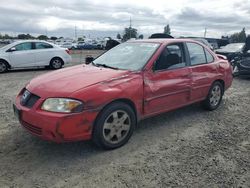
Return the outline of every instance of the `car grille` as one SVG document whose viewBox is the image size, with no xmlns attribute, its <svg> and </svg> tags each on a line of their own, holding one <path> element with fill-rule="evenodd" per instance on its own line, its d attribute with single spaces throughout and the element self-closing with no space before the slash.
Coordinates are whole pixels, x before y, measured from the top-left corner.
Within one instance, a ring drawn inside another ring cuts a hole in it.
<svg viewBox="0 0 250 188">
<path fill-rule="evenodd" d="M 21 123 L 23 126 L 25 128 L 32 133 L 36 135 L 41 136 L 42 134 L 42 129 L 38 127 L 32 125 L 24 121 L 21 122 Z"/>
<path fill-rule="evenodd" d="M 27 90 L 24 90 L 23 94 L 22 94 L 20 102 L 21 104 L 22 105 L 29 108 L 32 108 L 36 102 L 40 99 L 40 97 L 36 95 L 31 93 Z"/>
<path fill-rule="evenodd" d="M 250 68 L 250 58 L 245 58 L 247 59 L 243 59 L 240 64 L 241 64 L 241 66 L 245 67 Z"/>
</svg>

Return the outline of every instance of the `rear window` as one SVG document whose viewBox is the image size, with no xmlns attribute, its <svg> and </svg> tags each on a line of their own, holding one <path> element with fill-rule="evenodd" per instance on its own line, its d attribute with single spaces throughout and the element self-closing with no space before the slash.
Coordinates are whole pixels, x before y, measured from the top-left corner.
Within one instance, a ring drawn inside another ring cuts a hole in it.
<svg viewBox="0 0 250 188">
<path fill-rule="evenodd" d="M 206 59 L 207 57 L 207 62 L 210 63 L 214 61 L 214 57 L 212 56 L 210 52 L 207 52 L 209 51 L 205 49 Z"/>
<path fill-rule="evenodd" d="M 38 49 L 44 49 L 53 48 L 53 46 L 47 43 L 40 42 L 36 42 L 35 44 L 35 48 Z"/>
<path fill-rule="evenodd" d="M 199 45 L 195 43 L 187 43 L 187 45 L 190 57 L 191 65 L 196 65 L 203 64 L 207 63 L 206 57 L 205 55 L 203 46 Z"/>
</svg>

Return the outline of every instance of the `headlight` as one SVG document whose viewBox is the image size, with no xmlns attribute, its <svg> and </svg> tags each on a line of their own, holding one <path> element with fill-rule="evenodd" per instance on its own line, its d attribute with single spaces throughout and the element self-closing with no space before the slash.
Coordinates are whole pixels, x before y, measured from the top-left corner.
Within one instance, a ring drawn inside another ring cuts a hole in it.
<svg viewBox="0 0 250 188">
<path fill-rule="evenodd" d="M 80 101 L 74 99 L 60 98 L 47 98 L 42 105 L 41 109 L 47 111 L 55 112 L 68 113 L 72 113 L 81 112 L 83 109 L 83 103 Z"/>
</svg>

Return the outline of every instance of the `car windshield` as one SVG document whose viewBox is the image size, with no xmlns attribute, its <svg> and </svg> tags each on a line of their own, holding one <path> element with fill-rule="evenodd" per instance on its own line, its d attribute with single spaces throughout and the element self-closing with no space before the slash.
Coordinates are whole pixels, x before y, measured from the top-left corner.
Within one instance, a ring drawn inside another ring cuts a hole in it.
<svg viewBox="0 0 250 188">
<path fill-rule="evenodd" d="M 229 51 L 233 51 L 231 52 L 236 51 L 241 51 L 244 46 L 244 43 L 232 43 L 230 44 L 229 44 L 222 48 L 224 50 Z"/>
<path fill-rule="evenodd" d="M 159 43 L 154 43 L 134 42 L 132 43 L 124 43 L 117 46 L 108 51 L 93 61 L 94 65 L 105 65 L 109 67 L 118 68 L 116 69 L 135 70 L 140 70 L 146 64 L 149 59 L 160 45 Z"/>
</svg>

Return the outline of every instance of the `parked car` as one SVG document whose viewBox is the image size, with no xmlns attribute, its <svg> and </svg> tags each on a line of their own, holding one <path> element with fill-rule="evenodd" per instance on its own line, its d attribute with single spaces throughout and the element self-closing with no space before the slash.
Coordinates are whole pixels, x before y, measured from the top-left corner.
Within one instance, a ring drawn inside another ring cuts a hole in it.
<svg viewBox="0 0 250 188">
<path fill-rule="evenodd" d="M 0 73 L 6 72 L 11 69 L 34 67 L 42 67 L 49 66 L 54 69 L 58 69 L 62 67 L 65 63 L 69 63 L 71 61 L 71 57 L 68 53 L 70 52 L 66 49 L 61 48 L 58 46 L 44 41 L 34 40 L 27 40 L 25 41 L 21 41 L 15 42 L 1 48 L 0 49 Z"/>
<path fill-rule="evenodd" d="M 239 54 L 243 52 L 245 45 L 245 43 L 232 43 L 230 44 L 229 44 L 221 48 L 216 50 L 216 53 L 219 54 L 226 56 L 230 62 L 234 57 L 235 57 L 239 55 Z"/>
<path fill-rule="evenodd" d="M 57 71 L 52 72 L 39 76 L 30 81 L 20 92 L 16 98 L 14 106 L 14 111 L 23 127 L 29 131 L 30 133 L 43 139 L 59 142 L 63 142 L 92 139 L 98 145 L 106 149 L 111 149 L 119 147 L 123 145 L 128 141 L 132 134 L 138 121 L 165 112 L 172 110 L 200 101 L 207 110 L 214 110 L 219 107 L 225 91 L 231 86 L 232 80 L 232 70 L 228 61 L 217 55 L 206 46 L 195 41 L 184 39 L 151 39 L 149 40 L 140 40 L 123 43 L 113 48 L 97 58 L 90 64 L 76 66 Z"/>
<path fill-rule="evenodd" d="M 149 38 L 150 39 L 155 39 L 160 38 L 158 39 L 165 38 L 174 38 L 174 37 L 168 34 L 162 33 L 156 33 L 152 34 Z"/>
<path fill-rule="evenodd" d="M 233 75 L 236 76 L 250 76 L 250 50 L 249 50 L 245 53 L 241 53 L 237 56 L 234 57 L 231 61 L 232 67 L 233 65 Z"/>
<path fill-rule="evenodd" d="M 77 44 L 75 43 L 74 43 L 67 42 L 63 43 L 59 46 L 62 48 L 66 48 L 71 50 L 76 49 L 77 49 Z"/>
<path fill-rule="evenodd" d="M 193 40 L 195 40 L 207 46 L 212 50 L 214 50 L 214 48 L 206 39 L 202 38 L 193 38 Z"/>
<path fill-rule="evenodd" d="M 117 42 L 119 41 L 112 39 L 108 39 L 110 40 L 107 40 L 105 48 L 105 50 L 109 50 L 120 44 L 120 42 Z"/>
<path fill-rule="evenodd" d="M 94 45 L 90 43 L 82 42 L 78 42 L 77 47 L 77 49 L 85 49 L 90 50 L 95 49 L 95 45 Z"/>
</svg>

